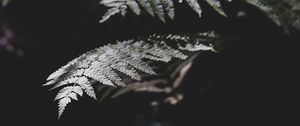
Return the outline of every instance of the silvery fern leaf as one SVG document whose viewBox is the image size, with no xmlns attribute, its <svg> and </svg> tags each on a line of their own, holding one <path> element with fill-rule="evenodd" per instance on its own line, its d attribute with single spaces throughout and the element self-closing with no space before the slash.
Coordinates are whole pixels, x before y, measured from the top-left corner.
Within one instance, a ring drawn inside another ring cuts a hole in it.
<svg viewBox="0 0 300 126">
<path fill-rule="evenodd" d="M 138 4 L 135 0 L 128 0 L 126 4 L 136 15 L 140 15 L 141 14 L 141 10 Z"/>
<path fill-rule="evenodd" d="M 151 16 L 155 16 L 154 11 L 149 0 L 137 0 L 139 3 Z"/>
<path fill-rule="evenodd" d="M 59 116 L 58 114 L 58 118 L 60 118 L 68 103 L 69 104 L 71 102 L 71 98 L 67 97 L 63 97 L 63 98 L 59 100 L 59 105 L 57 106 L 59 106 L 58 110 Z"/>
<path fill-rule="evenodd" d="M 99 21 L 100 23 L 104 22 L 110 18 L 112 16 L 120 12 L 120 9 L 115 7 L 113 8 L 108 9 L 108 11 L 103 15 L 101 20 Z"/>
<path fill-rule="evenodd" d="M 84 92 L 90 97 L 97 100 L 95 91 L 93 86 L 97 83 L 101 84 L 101 85 L 115 88 L 118 87 L 127 87 L 124 78 L 128 77 L 130 79 L 139 81 L 146 75 L 159 75 L 154 71 L 154 67 L 149 65 L 150 63 L 159 62 L 163 62 L 167 63 L 172 61 L 174 59 L 186 60 L 191 56 L 189 52 L 209 51 L 215 51 L 211 43 L 218 37 L 214 32 L 208 32 L 206 33 L 201 33 L 194 35 L 175 35 L 171 34 L 165 35 L 156 35 L 156 34 L 123 41 L 118 41 L 114 44 L 111 44 L 97 48 L 81 55 L 68 63 L 68 64 L 62 67 L 48 77 L 45 86 L 52 86 L 51 90 L 54 89 L 61 88 L 54 100 L 59 100 L 59 117 L 60 117 L 68 103 L 72 100 L 77 100 L 77 95 L 82 96 Z"/>
<path fill-rule="evenodd" d="M 127 11 L 127 6 L 124 0 L 104 0 L 100 2 L 102 3 L 100 4 L 105 4 L 106 6 L 111 7 L 111 8 L 107 10 L 107 12 L 103 15 L 101 20 L 99 21 L 100 23 L 104 22 L 110 18 L 112 16 L 116 14 L 120 13 L 124 16 L 126 15 Z M 131 0 L 127 3 L 131 5 L 128 7 L 133 7 L 135 6 L 134 4 L 136 3 L 132 2 L 130 2 L 133 0 Z M 135 8 L 134 11 L 135 12 L 138 14 L 140 13 L 139 10 L 139 8 Z"/>
<path fill-rule="evenodd" d="M 103 0 L 99 3 L 109 8 L 100 21 L 100 23 L 103 23 L 113 15 L 120 13 L 124 16 L 127 12 L 127 8 L 130 8 L 135 14 L 139 15 L 141 14 L 141 10 L 139 6 L 139 5 L 143 7 L 144 10 L 152 16 L 157 16 L 161 21 L 165 22 L 165 17 L 169 17 L 170 19 L 174 19 L 175 15 L 174 2 L 174 0 Z M 197 0 L 185 0 L 185 1 L 201 18 L 202 12 L 202 10 Z M 221 5 L 219 0 L 205 0 L 208 4 L 214 8 L 217 12 L 224 16 L 226 16 L 226 15 L 223 10 L 222 11 Z M 182 0 L 180 0 L 179 3 L 182 3 Z"/>
<path fill-rule="evenodd" d="M 149 37 L 152 41 L 162 40 L 160 39 L 164 38 L 171 43 L 173 43 L 177 49 L 178 49 L 182 52 L 185 52 L 185 55 L 187 55 L 187 58 L 183 60 L 176 60 L 168 61 L 165 65 L 161 64 L 155 68 L 161 72 L 154 78 L 152 77 L 150 80 L 145 77 L 140 81 L 127 81 L 127 86 L 119 88 L 115 88 L 107 86 L 102 86 L 97 88 L 97 92 L 101 92 L 106 95 L 102 95 L 100 102 L 106 98 L 115 98 L 125 93 L 130 92 L 141 92 L 164 93 L 169 93 L 174 91 L 178 86 L 179 81 L 177 81 L 177 74 L 181 73 L 181 72 L 187 65 L 192 63 L 195 58 L 197 57 L 200 52 L 205 51 L 211 51 L 216 52 L 212 43 L 219 41 L 224 41 L 220 37 L 213 32 L 205 32 L 203 33 L 199 33 L 193 37 L 190 35 L 170 35 L 172 34 L 166 35 L 153 35 Z"/>
<path fill-rule="evenodd" d="M 174 19 L 175 14 L 174 9 L 174 4 L 172 0 L 161 0 L 161 2 L 163 6 L 164 9 L 165 7 L 165 10 L 168 16 L 172 19 Z"/>
<path fill-rule="evenodd" d="M 120 13 L 124 16 L 126 14 L 127 10 L 127 8 L 130 8 L 135 14 L 140 15 L 141 11 L 139 4 L 151 15 L 153 16 L 157 16 L 160 20 L 165 21 L 165 11 L 166 11 L 168 16 L 172 19 L 174 18 L 174 8 L 173 1 L 171 0 L 102 0 L 100 3 L 100 4 L 110 8 L 104 15 L 100 21 L 100 23 L 101 23 L 107 20 L 109 17 L 118 13 Z"/>
<path fill-rule="evenodd" d="M 83 92 L 81 87 L 79 86 L 67 86 L 69 87 L 65 87 L 59 91 L 59 92 L 55 98 L 55 100 L 59 100 L 58 107 L 59 107 L 58 110 L 58 115 L 59 113 L 58 117 L 60 118 L 60 117 L 65 109 L 65 108 L 71 101 L 71 99 L 75 100 L 79 100 L 77 99 L 77 95 L 78 95 L 82 96 Z"/>
<path fill-rule="evenodd" d="M 97 100 L 95 91 L 94 90 L 94 89 L 91 84 L 83 84 L 79 85 L 81 86 L 86 94 L 90 97 L 96 100 Z"/>
<path fill-rule="evenodd" d="M 149 0 L 149 2 L 154 12 L 158 17 L 161 21 L 165 22 L 165 18 L 164 7 L 161 1 L 162 0 Z"/>
<path fill-rule="evenodd" d="M 204 0 L 212 7 L 220 14 L 226 17 L 227 17 L 227 16 L 223 10 L 221 6 L 220 0 Z"/>
<path fill-rule="evenodd" d="M 199 16 L 200 18 L 202 15 L 202 10 L 197 0 L 185 0 L 188 4 Z"/>
</svg>

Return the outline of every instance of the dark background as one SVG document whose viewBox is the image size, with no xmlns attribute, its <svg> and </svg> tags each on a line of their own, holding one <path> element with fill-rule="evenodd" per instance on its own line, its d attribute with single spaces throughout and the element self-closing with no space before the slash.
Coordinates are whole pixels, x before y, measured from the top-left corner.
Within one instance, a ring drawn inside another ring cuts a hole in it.
<svg viewBox="0 0 300 126">
<path fill-rule="evenodd" d="M 299 76 L 297 76 L 299 69 L 299 48 L 300 32 L 291 27 L 289 35 L 285 33 L 282 28 L 278 27 L 261 12 L 254 7 L 241 2 L 225 3 L 224 8 L 229 17 L 225 18 L 219 15 L 205 3 L 201 2 L 204 13 L 201 19 L 185 4 L 176 6 L 176 15 L 174 21 L 167 20 L 165 24 L 147 14 L 143 14 L 139 16 L 129 13 L 125 18 L 119 15 L 114 16 L 103 24 L 97 23 L 106 9 L 99 5 L 97 0 L 14 0 L 3 11 L 3 17 L 9 25 L 22 39 L 22 48 L 25 56 L 19 57 L 9 52 L 1 50 L 0 59 L 0 121 L 1 125 L 91 125 L 114 126 L 120 125 L 127 126 L 182 126 L 257 125 L 290 125 L 297 117 L 293 114 L 298 114 L 296 109 L 298 98 L 298 91 L 296 87 L 299 83 Z M 108 100 L 103 103 L 99 103 L 85 96 L 77 102 L 70 103 L 61 119 L 57 120 L 57 103 L 52 101 L 56 92 L 50 92 L 42 85 L 49 74 L 72 59 L 89 50 L 117 39 L 124 39 L 154 33 L 187 33 L 203 31 L 213 29 L 224 34 L 238 39 L 222 43 L 223 50 L 219 53 L 203 53 L 197 58 L 179 90 L 184 93 L 184 100 L 175 106 L 167 105 L 162 105 L 158 107 L 152 107 L 148 104 L 154 98 L 149 94 L 128 94 L 113 100 Z M 235 17 L 239 11 L 247 12 L 245 17 Z"/>
</svg>

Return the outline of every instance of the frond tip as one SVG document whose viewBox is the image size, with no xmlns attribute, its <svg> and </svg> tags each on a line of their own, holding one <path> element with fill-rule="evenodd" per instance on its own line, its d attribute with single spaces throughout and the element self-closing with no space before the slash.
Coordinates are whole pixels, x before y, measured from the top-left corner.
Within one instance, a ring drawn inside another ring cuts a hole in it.
<svg viewBox="0 0 300 126">
<path fill-rule="evenodd" d="M 202 14 L 202 10 L 198 2 L 196 1 L 198 0 L 185 0 L 188 4 L 199 16 L 200 18 Z"/>
<path fill-rule="evenodd" d="M 58 107 L 59 107 L 58 110 L 58 118 L 60 118 L 68 103 L 69 104 L 71 101 L 71 99 L 75 100 L 79 100 L 77 99 L 77 95 L 78 95 L 82 96 L 83 92 L 80 86 L 70 86 L 66 87 L 60 90 L 56 97 L 55 96 L 55 100 L 59 100 Z"/>
<path fill-rule="evenodd" d="M 221 6 L 221 4 L 219 0 L 204 0 L 212 7 L 220 14 L 226 17 L 227 17 L 227 16 L 223 10 Z"/>
<path fill-rule="evenodd" d="M 216 38 L 213 32 L 207 33 L 193 35 L 154 35 L 118 42 L 114 44 L 110 44 L 90 51 L 81 55 L 59 69 L 48 77 L 45 86 L 53 86 L 50 90 L 54 89 L 61 88 L 54 100 L 58 100 L 59 116 L 60 117 L 68 104 L 73 100 L 78 100 L 77 96 L 82 97 L 84 93 L 91 98 L 96 99 L 96 94 L 92 85 L 97 82 L 104 85 L 112 87 L 124 87 L 126 85 L 123 79 L 124 75 L 133 80 L 141 80 L 143 76 L 141 73 L 156 75 L 156 73 L 150 65 L 149 66 L 150 61 L 168 62 L 175 58 L 183 60 L 187 59 L 189 55 L 184 54 L 185 52 L 198 51 L 214 51 L 212 44 L 210 44 L 212 39 Z M 203 39 L 198 39 L 199 37 Z"/>
</svg>

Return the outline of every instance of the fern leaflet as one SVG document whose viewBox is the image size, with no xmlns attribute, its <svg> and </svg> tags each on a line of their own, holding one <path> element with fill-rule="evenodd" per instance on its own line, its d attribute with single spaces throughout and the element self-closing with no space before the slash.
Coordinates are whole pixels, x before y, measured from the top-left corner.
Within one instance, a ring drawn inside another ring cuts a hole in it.
<svg viewBox="0 0 300 126">
<path fill-rule="evenodd" d="M 221 4 L 219 0 L 204 0 L 212 7 L 220 14 L 226 17 L 227 17 L 227 16 L 221 7 Z"/>
</svg>

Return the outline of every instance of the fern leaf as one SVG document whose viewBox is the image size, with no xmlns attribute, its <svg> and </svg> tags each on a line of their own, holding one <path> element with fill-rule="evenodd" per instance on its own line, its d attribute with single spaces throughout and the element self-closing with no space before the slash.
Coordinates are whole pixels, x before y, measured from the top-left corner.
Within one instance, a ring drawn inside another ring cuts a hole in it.
<svg viewBox="0 0 300 126">
<path fill-rule="evenodd" d="M 68 69 L 77 62 L 78 62 L 78 60 L 82 57 L 77 57 L 79 58 L 76 58 L 69 62 L 68 65 L 66 65 L 62 67 L 56 71 L 52 73 L 52 74 L 48 76 L 47 80 L 50 80 L 55 79 L 59 77 L 65 73 L 68 72 Z"/>
<path fill-rule="evenodd" d="M 227 16 L 223 10 L 221 6 L 220 0 L 205 0 L 208 4 L 214 8 L 218 13 L 226 17 L 227 17 Z"/>
<path fill-rule="evenodd" d="M 99 3 L 105 6 L 110 8 L 104 15 L 100 21 L 100 23 L 102 23 L 109 19 L 112 16 L 118 13 L 120 13 L 124 16 L 125 16 L 127 8 L 130 8 L 135 14 L 140 15 L 141 11 L 140 7 L 138 6 L 140 5 L 152 16 L 157 16 L 161 21 L 165 22 L 165 16 L 167 16 L 171 19 L 174 19 L 175 13 L 174 8 L 174 4 L 172 0 L 103 0 Z M 185 0 L 192 8 L 193 10 L 199 14 L 199 18 L 201 16 L 202 11 L 199 4 L 196 0 Z"/>
<path fill-rule="evenodd" d="M 52 90 L 62 86 L 70 84 L 77 83 L 77 80 L 80 78 L 76 76 L 77 77 L 70 77 L 66 79 L 56 83 L 50 90 Z"/>
<path fill-rule="evenodd" d="M 140 15 L 141 14 L 141 10 L 138 4 L 135 0 L 128 0 L 126 3 L 126 4 L 136 15 Z"/>
<path fill-rule="evenodd" d="M 79 100 L 77 98 L 77 94 L 72 92 L 73 93 L 70 93 L 66 96 L 74 100 Z"/>
<path fill-rule="evenodd" d="M 141 5 L 151 16 L 155 16 L 155 14 L 150 2 L 148 1 L 150 0 L 137 0 Z"/>
<path fill-rule="evenodd" d="M 67 96 L 68 94 L 72 92 L 72 88 L 74 87 L 69 86 L 71 87 L 66 87 L 60 90 L 56 96 L 54 100 L 58 100 L 62 98 Z"/>
<path fill-rule="evenodd" d="M 149 0 L 149 4 L 150 2 L 152 9 L 153 7 L 154 12 L 158 17 L 161 21 L 165 22 L 165 18 L 164 14 L 165 16 L 164 9 L 164 8 L 160 0 Z"/>
<path fill-rule="evenodd" d="M 113 71 L 113 69 L 104 61 L 108 61 L 108 59 L 106 59 L 106 57 L 102 59 L 101 58 L 97 59 L 100 61 L 97 61 L 93 62 L 89 68 L 85 70 L 88 71 L 90 71 L 84 74 L 85 75 L 91 77 L 91 76 L 96 75 L 99 73 L 103 74 L 106 78 L 113 81 L 116 85 L 121 86 L 125 86 L 125 85 L 121 80 L 121 79 L 118 75 L 118 74 Z M 104 57 L 103 54 L 102 56 Z"/>
<path fill-rule="evenodd" d="M 75 100 L 79 100 L 77 99 L 77 95 L 82 96 L 83 92 L 80 86 L 69 86 L 67 87 L 66 87 L 60 90 L 56 97 L 55 96 L 55 100 L 59 100 L 58 105 L 58 117 L 59 119 L 65 109 L 66 105 L 71 102 L 71 99 Z"/>
<path fill-rule="evenodd" d="M 124 62 L 117 62 L 114 64 L 112 64 L 111 68 L 112 66 L 112 68 L 117 70 L 136 80 L 141 80 L 141 77 L 136 71 L 133 67 L 128 64 Z"/>
<path fill-rule="evenodd" d="M 114 7 L 114 8 L 107 9 L 109 10 L 103 15 L 101 20 L 98 22 L 102 23 L 109 19 L 110 17 L 120 12 L 121 12 L 119 8 Z"/>
<path fill-rule="evenodd" d="M 68 97 L 63 97 L 65 98 L 60 99 L 58 105 L 59 106 L 58 111 L 58 118 L 60 118 L 68 103 L 69 104 L 71 101 L 72 100 Z"/>
<path fill-rule="evenodd" d="M 179 49 L 189 51 L 193 51 L 206 50 L 204 51 L 210 50 L 214 51 L 213 47 L 212 46 L 208 46 L 200 43 L 195 43 L 197 44 L 186 44 L 185 48 L 184 46 L 183 48 L 182 46 L 178 44 Z"/>
<path fill-rule="evenodd" d="M 141 10 L 139 6 L 140 5 L 152 16 L 157 16 L 161 21 L 165 22 L 165 16 L 169 16 L 168 17 L 173 20 L 175 15 L 174 4 L 172 0 L 103 0 L 99 3 L 105 6 L 110 8 L 104 15 L 100 21 L 100 24 L 108 19 L 113 15 L 120 13 L 124 16 L 125 16 L 127 8 L 130 8 L 136 15 L 140 15 L 141 14 Z M 197 0 L 185 0 L 185 1 L 201 18 L 202 10 Z M 223 10 L 222 11 L 221 5 L 219 0 L 205 0 L 208 4 L 214 8 L 217 12 L 224 16 L 226 16 L 226 15 Z M 178 1 L 181 3 L 182 1 L 183 0 Z"/>
<path fill-rule="evenodd" d="M 68 96 L 68 94 L 72 93 L 73 92 L 79 95 L 80 96 L 84 95 L 83 94 L 83 91 L 80 86 L 67 86 L 69 87 L 64 87 L 64 88 L 60 90 L 56 98 L 55 99 L 55 100 L 59 100 L 60 98 Z"/>
<path fill-rule="evenodd" d="M 172 70 L 171 68 L 169 67 L 174 65 L 174 68 L 178 69 L 179 66 L 183 66 L 187 62 L 192 62 L 192 61 L 197 55 L 199 51 L 211 51 L 216 52 L 213 45 L 211 44 L 204 44 L 207 43 L 212 43 L 220 40 L 220 36 L 219 36 L 212 31 L 213 32 L 208 32 L 200 33 L 192 37 L 188 35 L 174 35 L 170 34 L 166 35 L 153 35 L 149 37 L 152 41 L 156 41 L 156 43 L 159 43 L 159 40 L 163 38 L 166 43 L 176 43 L 175 45 L 177 44 L 176 48 L 181 49 L 179 50 L 190 52 L 187 59 L 181 61 L 172 62 L 168 62 L 166 66 L 169 66 L 166 70 L 163 75 L 165 75 Z M 107 87 L 108 89 L 104 88 L 103 87 L 97 91 L 105 92 L 109 89 L 110 91 L 109 95 L 102 96 L 102 100 L 106 97 L 110 97 L 115 98 L 127 92 L 134 91 L 134 92 L 139 91 L 149 91 L 154 89 L 152 88 L 159 88 L 154 85 L 158 83 L 160 84 L 163 83 L 169 84 L 173 84 L 171 82 L 167 82 L 166 83 L 167 79 L 153 79 L 155 80 L 147 81 L 147 80 L 139 82 L 134 82 L 127 84 L 127 86 L 123 88 L 113 88 Z M 146 42 L 150 44 L 150 41 Z M 139 46 L 142 47 L 142 45 Z M 165 89 L 160 89 L 163 90 Z"/>
<path fill-rule="evenodd" d="M 266 2 L 264 2 L 260 0 L 245 0 L 245 2 L 246 2 L 257 7 L 263 11 L 267 14 L 268 14 L 268 15 L 273 21 L 279 25 L 281 25 L 281 23 L 280 23 L 278 15 L 273 12 L 274 11 L 273 8 L 267 5 Z"/>
<path fill-rule="evenodd" d="M 80 86 L 81 88 L 82 86 L 83 91 L 90 97 L 96 100 L 97 100 L 96 94 L 93 87 L 92 86 L 90 82 L 86 84 L 81 83 L 83 84 L 79 84 Z"/>
<path fill-rule="evenodd" d="M 171 20 L 172 18 L 173 20 L 175 15 L 174 4 L 172 0 L 161 0 L 161 2 L 163 6 L 164 9 L 165 7 L 165 10 L 169 18 L 170 16 Z"/>
<path fill-rule="evenodd" d="M 208 45 L 202 42 L 210 39 L 206 39 L 215 37 L 217 36 L 210 35 L 214 33 L 201 33 L 203 34 L 191 35 L 152 35 L 124 41 L 118 41 L 114 44 L 110 44 L 90 51 L 76 58 L 50 75 L 47 79 L 48 83 L 45 85 L 52 85 L 52 89 L 63 87 L 58 93 L 54 100 L 59 100 L 59 118 L 69 102 L 70 103 L 72 99 L 77 101 L 77 95 L 82 96 L 84 92 L 90 97 L 97 100 L 94 89 L 92 85 L 97 82 L 110 87 L 122 87 L 126 86 L 125 81 L 121 77 L 120 73 L 123 73 L 134 80 L 141 80 L 143 75 L 141 73 L 156 75 L 154 69 L 150 66 L 148 61 L 154 62 L 155 61 L 169 62 L 174 58 L 184 60 L 190 56 L 183 53 L 190 51 L 201 51 L 214 50 L 212 45 Z M 201 37 L 201 39 L 196 37 Z"/>
<path fill-rule="evenodd" d="M 289 26 L 292 26 L 297 29 L 300 30 L 300 17 L 299 0 L 273 0 L 269 1 L 265 0 L 243 0 L 246 2 L 260 9 L 269 16 L 269 18 L 273 20 L 277 25 L 283 27 L 286 32 L 290 31 L 289 30 Z"/>
<path fill-rule="evenodd" d="M 198 2 L 196 1 L 198 0 L 185 0 L 188 4 L 199 16 L 200 18 L 202 15 L 202 10 Z"/>
</svg>

